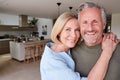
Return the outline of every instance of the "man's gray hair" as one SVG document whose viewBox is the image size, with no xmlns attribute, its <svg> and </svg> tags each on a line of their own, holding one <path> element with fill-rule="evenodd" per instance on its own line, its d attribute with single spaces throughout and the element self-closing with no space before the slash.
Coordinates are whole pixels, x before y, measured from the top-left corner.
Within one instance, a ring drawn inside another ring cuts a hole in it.
<svg viewBox="0 0 120 80">
<path fill-rule="evenodd" d="M 81 4 L 78 10 L 78 21 L 80 19 L 79 16 L 81 11 L 85 9 L 86 8 L 97 8 L 101 10 L 101 15 L 104 22 L 106 23 L 106 16 L 105 9 L 102 7 L 94 3 L 90 2 L 86 2 L 82 4 Z"/>
</svg>

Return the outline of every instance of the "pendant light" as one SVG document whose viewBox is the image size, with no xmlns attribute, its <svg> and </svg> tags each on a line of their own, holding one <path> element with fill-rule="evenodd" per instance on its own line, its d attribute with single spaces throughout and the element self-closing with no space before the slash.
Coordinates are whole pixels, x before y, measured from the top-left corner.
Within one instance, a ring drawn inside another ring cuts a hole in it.
<svg viewBox="0 0 120 80">
<path fill-rule="evenodd" d="M 60 10 L 61 2 L 59 2 L 57 3 L 58 9 L 58 17 L 60 14 Z"/>
<path fill-rule="evenodd" d="M 72 12 L 72 8 L 74 7 L 70 6 L 69 8 L 70 12 Z"/>
</svg>

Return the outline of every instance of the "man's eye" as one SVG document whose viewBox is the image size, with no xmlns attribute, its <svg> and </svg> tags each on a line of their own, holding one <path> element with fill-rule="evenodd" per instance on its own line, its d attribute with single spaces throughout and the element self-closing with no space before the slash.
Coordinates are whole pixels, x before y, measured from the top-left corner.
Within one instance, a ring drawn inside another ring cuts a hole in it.
<svg viewBox="0 0 120 80">
<path fill-rule="evenodd" d="M 95 20 L 94 19 L 93 24 L 99 23 Z"/>
<path fill-rule="evenodd" d="M 87 24 L 87 21 L 84 21 L 83 24 Z"/>
</svg>

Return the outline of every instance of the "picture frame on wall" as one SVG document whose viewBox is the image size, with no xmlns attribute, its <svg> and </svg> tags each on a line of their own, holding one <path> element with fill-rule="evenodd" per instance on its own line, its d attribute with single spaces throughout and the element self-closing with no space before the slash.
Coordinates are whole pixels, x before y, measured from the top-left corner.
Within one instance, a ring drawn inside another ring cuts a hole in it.
<svg viewBox="0 0 120 80">
<path fill-rule="evenodd" d="M 47 35 L 47 25 L 43 25 L 45 26 L 42 26 L 42 35 Z"/>
</svg>

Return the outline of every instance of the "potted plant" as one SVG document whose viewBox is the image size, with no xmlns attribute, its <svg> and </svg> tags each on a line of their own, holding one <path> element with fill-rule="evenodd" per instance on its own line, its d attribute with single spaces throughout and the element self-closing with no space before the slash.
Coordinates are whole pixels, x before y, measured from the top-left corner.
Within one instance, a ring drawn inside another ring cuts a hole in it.
<svg viewBox="0 0 120 80">
<path fill-rule="evenodd" d="M 34 16 L 32 20 L 31 21 L 30 19 L 28 24 L 31 26 L 36 26 L 37 24 L 38 18 L 37 20 Z"/>
</svg>

